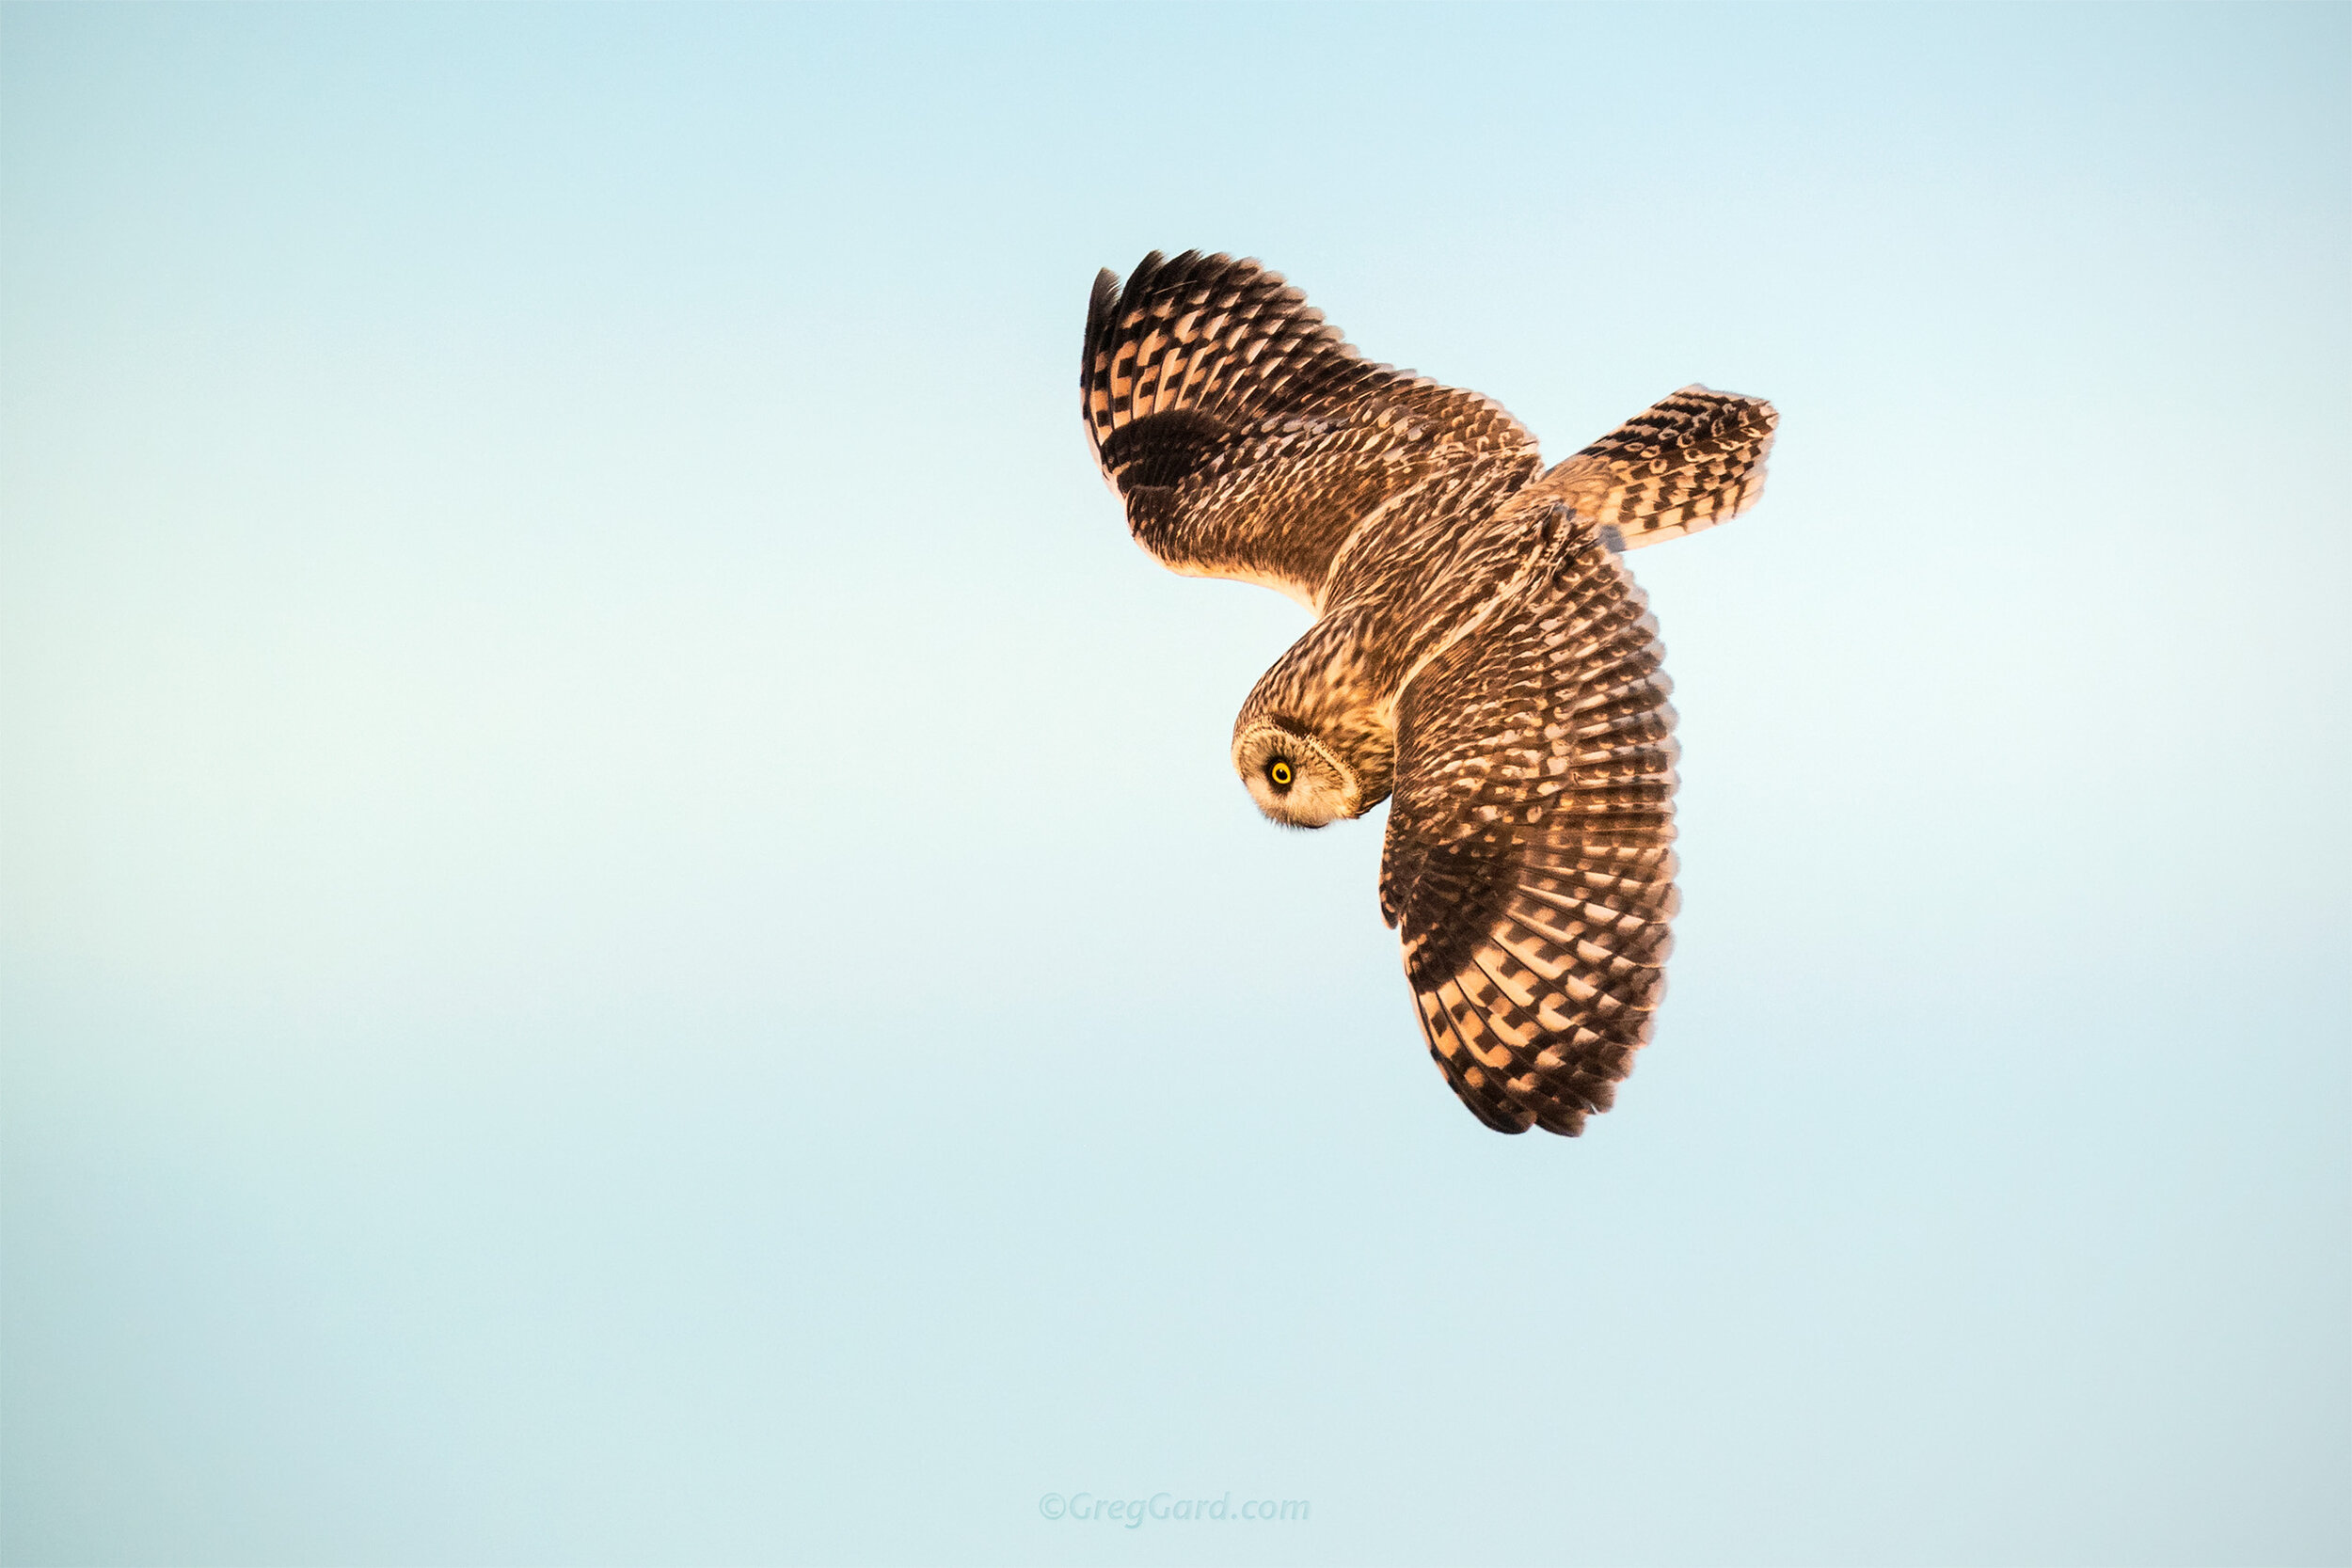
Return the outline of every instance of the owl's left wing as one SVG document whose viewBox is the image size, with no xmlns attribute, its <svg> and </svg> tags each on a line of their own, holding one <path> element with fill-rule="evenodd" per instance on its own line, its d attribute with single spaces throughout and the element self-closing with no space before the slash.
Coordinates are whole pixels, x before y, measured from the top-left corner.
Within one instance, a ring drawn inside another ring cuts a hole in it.
<svg viewBox="0 0 2352 1568">
<path fill-rule="evenodd" d="M 1504 605 L 1410 679 L 1399 702 L 1395 785 L 1382 869 L 1382 912 L 1400 934 L 1427 1045 L 1453 1089 L 1485 1124 L 1509 1133 L 1534 1126 L 1574 1136 L 1588 1115 L 1606 1110 L 1652 1028 L 1676 902 L 1671 796 L 1676 785 L 1669 685 L 1645 599 L 1614 554 L 1594 541 L 1574 552 L 1533 591 Z"/>
<path fill-rule="evenodd" d="M 1540 462 L 1534 438 L 1492 400 L 1366 360 L 1298 290 L 1253 260 L 1187 252 L 1173 259 L 1149 255 L 1123 284 L 1104 271 L 1091 294 L 1082 361 L 1081 392 L 1087 433 L 1101 470 L 1121 498 L 1134 537 L 1165 564 L 1181 573 L 1261 582 L 1313 607 L 1336 556 L 1358 527 L 1384 505 L 1464 469 L 1489 469 L 1514 484 L 1532 477 Z"/>
</svg>

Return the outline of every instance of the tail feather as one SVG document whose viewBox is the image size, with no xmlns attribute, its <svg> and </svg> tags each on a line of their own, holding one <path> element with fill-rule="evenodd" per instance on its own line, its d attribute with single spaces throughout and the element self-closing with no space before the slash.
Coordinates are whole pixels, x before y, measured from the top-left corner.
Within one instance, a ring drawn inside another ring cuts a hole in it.
<svg viewBox="0 0 2352 1568">
<path fill-rule="evenodd" d="M 1692 385 L 1667 397 L 1544 474 L 1527 493 L 1562 500 L 1597 528 L 1616 530 L 1627 550 L 1713 526 L 1751 507 L 1762 493 L 1766 462 L 1776 430 L 1777 413 L 1768 402 Z"/>
</svg>

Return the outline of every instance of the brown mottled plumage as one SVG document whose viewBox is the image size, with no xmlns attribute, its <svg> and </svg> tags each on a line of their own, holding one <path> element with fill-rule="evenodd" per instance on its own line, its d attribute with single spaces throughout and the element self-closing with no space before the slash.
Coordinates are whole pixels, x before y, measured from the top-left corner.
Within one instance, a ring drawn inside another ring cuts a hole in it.
<svg viewBox="0 0 2352 1568">
<path fill-rule="evenodd" d="M 1756 499 L 1777 417 L 1764 401 L 1686 387 L 1547 472 L 1531 436 L 1493 401 L 1365 360 L 1283 278 L 1248 259 L 1153 253 L 1121 285 L 1105 270 L 1093 287 L 1081 375 L 1088 436 L 1140 544 L 1175 571 L 1264 583 L 1307 605 L 1317 621 L 1254 689 L 1236 721 L 1232 760 L 1263 812 L 1305 828 L 1360 815 L 1393 794 L 1380 888 L 1384 915 L 1402 930 L 1406 966 L 1431 1053 L 1458 1097 L 1489 1128 L 1578 1133 L 1587 1115 L 1607 1109 L 1653 1024 L 1675 908 L 1673 713 L 1655 626 L 1620 552 L 1729 519 Z"/>
</svg>

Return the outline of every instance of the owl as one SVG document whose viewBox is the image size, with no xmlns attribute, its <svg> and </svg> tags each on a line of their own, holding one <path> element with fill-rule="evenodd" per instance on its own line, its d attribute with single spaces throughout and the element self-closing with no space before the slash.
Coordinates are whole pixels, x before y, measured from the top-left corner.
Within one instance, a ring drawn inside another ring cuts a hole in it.
<svg viewBox="0 0 2352 1568">
<path fill-rule="evenodd" d="M 1281 276 L 1247 258 L 1152 253 L 1121 283 L 1106 269 L 1092 289 L 1082 362 L 1083 414 L 1090 448 L 1139 545 L 1173 571 L 1267 585 L 1308 608 L 1314 623 L 1254 687 L 1235 720 L 1231 761 L 1262 813 L 1285 827 L 1315 829 L 1391 801 L 1379 883 L 1430 1054 L 1455 1095 L 1489 1129 L 1576 1135 L 1613 1098 L 1654 1025 L 1675 909 L 1673 712 L 1656 625 L 1622 560 L 1624 551 L 1724 522 L 1758 498 L 1777 415 L 1765 401 L 1688 386 L 1549 469 L 1530 434 L 1492 400 L 1364 359 Z"/>
</svg>

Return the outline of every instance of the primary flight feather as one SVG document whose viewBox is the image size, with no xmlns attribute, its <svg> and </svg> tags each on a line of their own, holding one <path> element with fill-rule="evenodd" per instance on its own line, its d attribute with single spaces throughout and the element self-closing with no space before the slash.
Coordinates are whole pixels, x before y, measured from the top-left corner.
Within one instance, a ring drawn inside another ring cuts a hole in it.
<svg viewBox="0 0 2352 1568">
<path fill-rule="evenodd" d="M 1729 519 L 1756 499 L 1777 418 L 1767 402 L 1689 386 L 1547 471 L 1531 435 L 1492 400 L 1367 361 L 1283 279 L 1253 260 L 1193 253 L 1146 257 L 1124 282 L 1104 271 L 1090 299 L 1081 375 L 1087 436 L 1140 545 L 1176 572 L 1260 582 L 1296 599 L 1317 618 L 1243 704 L 1232 760 L 1263 814 L 1306 829 L 1361 815 L 1392 795 L 1379 890 L 1384 915 L 1397 927 L 1425 1041 L 1454 1092 L 1489 1128 L 1577 1134 L 1589 1115 L 1606 1110 L 1654 1023 L 1675 907 L 1673 712 L 1655 625 L 1621 552 Z"/>
</svg>

